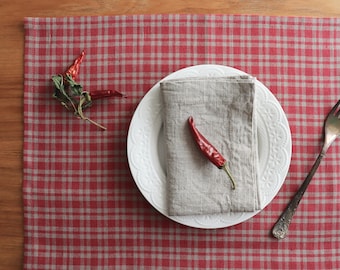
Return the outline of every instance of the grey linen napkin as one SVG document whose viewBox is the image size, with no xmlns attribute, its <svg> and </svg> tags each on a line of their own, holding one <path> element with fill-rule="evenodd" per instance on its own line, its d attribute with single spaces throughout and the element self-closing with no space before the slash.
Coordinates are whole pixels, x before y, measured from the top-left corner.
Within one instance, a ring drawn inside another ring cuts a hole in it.
<svg viewBox="0 0 340 270">
<path fill-rule="evenodd" d="M 247 76 L 188 78 L 183 79 L 165 80 L 160 84 L 164 105 L 164 132 L 166 150 L 168 201 L 169 215 L 186 215 L 215 214 L 231 212 L 249 212 L 261 209 L 260 202 L 257 168 L 258 164 L 257 143 L 257 132 L 255 112 L 255 91 L 254 78 Z M 227 160 L 230 169 L 236 181 L 236 189 L 232 191 L 230 180 L 224 171 L 220 170 L 207 159 L 198 148 L 190 132 L 187 119 L 192 115 L 198 129 L 219 151 Z"/>
</svg>

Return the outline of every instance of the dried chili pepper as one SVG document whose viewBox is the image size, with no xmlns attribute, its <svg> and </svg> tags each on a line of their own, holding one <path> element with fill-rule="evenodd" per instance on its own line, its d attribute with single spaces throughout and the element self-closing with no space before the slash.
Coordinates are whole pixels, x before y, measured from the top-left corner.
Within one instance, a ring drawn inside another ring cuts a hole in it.
<svg viewBox="0 0 340 270">
<path fill-rule="evenodd" d="M 85 55 L 85 51 L 83 50 L 80 55 L 76 58 L 71 66 L 65 71 L 65 75 L 69 75 L 75 81 L 79 73 L 79 71 L 80 65 Z"/>
<path fill-rule="evenodd" d="M 191 115 L 188 119 L 188 123 L 190 128 L 190 130 L 194 138 L 196 143 L 201 151 L 214 165 L 220 169 L 223 169 L 227 174 L 230 180 L 232 185 L 232 189 L 235 189 L 236 185 L 233 177 L 227 165 L 227 161 L 211 143 L 199 132 L 195 125 L 194 120 L 192 116 Z"/>
<path fill-rule="evenodd" d="M 83 50 L 80 55 L 76 58 L 71 66 L 62 74 L 52 76 L 53 83 L 54 81 L 55 91 L 53 97 L 59 100 L 63 106 L 74 111 L 74 114 L 82 119 L 86 120 L 99 127 L 105 131 L 106 128 L 90 119 L 84 116 L 83 110 L 91 106 L 92 105 L 92 101 L 97 99 L 116 96 L 119 97 L 123 97 L 124 95 L 118 91 L 108 90 L 102 90 L 90 92 L 84 91 L 81 85 L 75 81 L 79 73 L 80 65 L 85 55 L 85 51 Z"/>
<path fill-rule="evenodd" d="M 124 97 L 124 94 L 121 93 L 115 90 L 97 90 L 95 91 L 91 91 L 90 93 L 92 101 L 93 100 L 95 100 L 107 97 Z"/>
</svg>

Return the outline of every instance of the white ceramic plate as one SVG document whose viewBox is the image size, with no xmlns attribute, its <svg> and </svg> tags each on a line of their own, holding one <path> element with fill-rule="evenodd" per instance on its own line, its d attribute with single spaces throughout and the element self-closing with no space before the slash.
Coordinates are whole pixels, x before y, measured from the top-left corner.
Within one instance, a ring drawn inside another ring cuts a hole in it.
<svg viewBox="0 0 340 270">
<path fill-rule="evenodd" d="M 150 90 L 141 101 L 134 114 L 130 124 L 127 141 L 127 150 L 129 166 L 136 184 L 146 199 L 162 214 L 179 223 L 192 227 L 210 229 L 228 227 L 242 222 L 256 215 L 260 211 L 209 215 L 187 216 L 167 216 L 167 194 L 166 173 L 164 152 L 163 123 L 162 117 L 163 113 L 159 82 L 150 89 Z M 262 205 L 261 209 L 268 205 L 278 192 L 282 185 L 287 174 L 291 158 L 291 135 L 289 125 L 283 109 L 272 93 L 260 82 L 256 80 L 255 85 L 256 89 L 258 129 L 259 176 Z M 191 77 L 247 75 L 246 73 L 230 67 L 217 65 L 199 65 L 182 69 L 174 72 L 162 80 Z"/>
</svg>

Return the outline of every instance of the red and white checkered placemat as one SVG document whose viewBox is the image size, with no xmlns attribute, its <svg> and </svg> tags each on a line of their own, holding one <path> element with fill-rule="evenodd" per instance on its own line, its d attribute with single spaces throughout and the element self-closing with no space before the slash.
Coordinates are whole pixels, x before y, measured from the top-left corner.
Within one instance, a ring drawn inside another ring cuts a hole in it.
<svg viewBox="0 0 340 270">
<path fill-rule="evenodd" d="M 274 269 L 340 269 L 340 141 L 335 142 L 315 176 L 294 218 L 287 238 L 279 241 L 271 237 L 270 230 L 311 167 L 321 146 L 321 135 L 324 116 L 340 97 L 340 19 L 213 15 L 138 15 L 132 16 L 52 18 L 26 18 L 25 23 L 26 37 L 25 41 L 24 146 L 24 180 L 23 185 L 25 229 L 25 269 Z M 277 196 L 262 212 L 246 222 L 224 229 L 210 230 L 196 229 L 177 224 L 157 212 L 143 197 L 132 179 L 127 162 L 126 145 L 128 127 L 135 108 L 146 92 L 159 80 L 170 73 L 186 66 L 209 63 L 231 66 L 242 70 L 256 77 L 270 89 L 280 102 L 287 115 L 292 132 L 293 150 L 291 166 L 285 183 Z M 109 89 L 118 90 L 126 94 L 127 98 L 112 98 L 98 101 L 85 114 L 108 128 L 104 132 L 75 117 L 52 98 L 53 90 L 51 76 L 63 72 L 84 48 L 86 55 L 80 69 L 79 82 L 89 90 Z"/>
</svg>

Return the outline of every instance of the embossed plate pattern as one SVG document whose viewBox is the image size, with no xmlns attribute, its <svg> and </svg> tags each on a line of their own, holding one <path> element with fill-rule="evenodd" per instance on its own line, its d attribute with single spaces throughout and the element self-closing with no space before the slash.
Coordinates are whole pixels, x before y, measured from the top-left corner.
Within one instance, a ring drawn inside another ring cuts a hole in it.
<svg viewBox="0 0 340 270">
<path fill-rule="evenodd" d="M 141 101 L 136 110 L 130 124 L 127 142 L 128 161 L 132 175 L 139 189 L 144 196 L 159 212 L 175 221 L 188 226 L 208 229 L 228 227 L 242 222 L 256 215 L 259 211 L 252 212 L 232 213 L 213 215 L 185 216 L 167 216 L 167 191 L 163 136 L 162 119 L 163 113 L 159 82 L 150 89 Z M 291 135 L 288 122 L 284 112 L 276 98 L 262 83 L 257 80 L 255 81 L 257 105 L 256 109 L 258 124 L 259 181 L 261 193 L 262 209 L 269 204 L 276 195 L 283 183 L 288 171 L 291 157 Z M 247 75 L 244 72 L 230 67 L 217 65 L 199 65 L 181 69 L 167 76 L 162 80 L 192 77 Z"/>
</svg>

